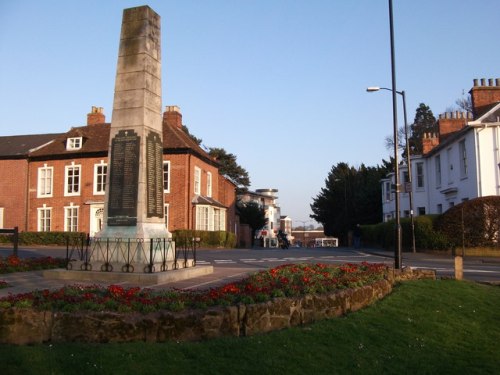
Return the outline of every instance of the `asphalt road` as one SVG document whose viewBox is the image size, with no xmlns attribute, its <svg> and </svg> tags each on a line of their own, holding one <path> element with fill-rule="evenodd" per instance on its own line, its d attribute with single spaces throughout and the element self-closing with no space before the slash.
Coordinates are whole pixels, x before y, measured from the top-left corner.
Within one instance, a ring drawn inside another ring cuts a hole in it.
<svg viewBox="0 0 500 375">
<path fill-rule="evenodd" d="M 281 264 L 306 262 L 311 263 L 327 263 L 336 264 L 349 262 L 356 263 L 360 262 L 383 263 L 389 265 L 394 265 L 393 252 L 374 249 L 355 249 L 338 247 L 340 248 L 291 248 L 286 250 L 257 248 L 251 249 L 201 249 L 197 251 L 197 265 L 213 265 L 215 274 L 196 280 L 188 280 L 177 283 L 175 287 L 185 288 L 209 286 L 229 280 L 243 277 L 250 272 L 273 267 Z M 454 257 L 447 255 L 440 255 L 425 253 L 402 253 L 403 268 L 407 266 L 416 268 L 435 269 L 438 277 L 454 277 Z M 485 282 L 500 283 L 500 257 L 495 258 L 481 257 L 464 257 L 464 279 Z M 66 253 L 65 248 L 41 247 L 34 248 L 23 247 L 18 250 L 20 257 L 46 256 L 65 257 Z M 0 256 L 4 257 L 12 254 L 12 247 L 0 247 Z"/>
</svg>

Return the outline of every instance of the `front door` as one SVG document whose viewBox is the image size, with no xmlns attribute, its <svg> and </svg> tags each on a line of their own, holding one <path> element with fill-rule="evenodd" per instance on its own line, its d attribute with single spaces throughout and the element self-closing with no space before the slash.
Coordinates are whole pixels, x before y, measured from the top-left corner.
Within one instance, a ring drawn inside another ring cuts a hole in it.
<svg viewBox="0 0 500 375">
<path fill-rule="evenodd" d="M 104 205 L 102 204 L 92 204 L 90 207 L 90 236 L 93 237 L 102 229 L 103 223 Z"/>
</svg>

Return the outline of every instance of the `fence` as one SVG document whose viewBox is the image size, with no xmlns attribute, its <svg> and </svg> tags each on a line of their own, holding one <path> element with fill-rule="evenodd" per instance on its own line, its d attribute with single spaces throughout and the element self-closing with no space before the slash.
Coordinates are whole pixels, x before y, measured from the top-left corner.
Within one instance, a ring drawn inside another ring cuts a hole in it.
<svg viewBox="0 0 500 375">
<path fill-rule="evenodd" d="M 67 270 L 71 270 L 76 266 L 82 271 L 121 272 L 128 273 L 139 272 L 150 273 L 196 266 L 196 249 L 200 241 L 196 238 L 186 238 L 174 243 L 171 239 L 163 238 L 148 239 L 92 238 L 87 235 L 72 239 L 67 238 L 66 255 Z"/>
</svg>

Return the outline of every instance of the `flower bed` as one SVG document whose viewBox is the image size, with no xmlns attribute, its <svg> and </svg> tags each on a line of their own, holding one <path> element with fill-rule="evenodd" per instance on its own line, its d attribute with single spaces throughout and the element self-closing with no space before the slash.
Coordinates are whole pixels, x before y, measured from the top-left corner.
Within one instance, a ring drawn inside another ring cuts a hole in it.
<svg viewBox="0 0 500 375">
<path fill-rule="evenodd" d="M 11 255 L 5 258 L 0 256 L 0 274 L 10 273 L 17 272 L 22 272 L 46 269 L 65 268 L 66 264 L 66 260 L 61 258 L 44 257 L 36 258 L 21 258 Z"/>
<path fill-rule="evenodd" d="M 172 289 L 157 291 L 137 287 L 127 288 L 117 285 L 111 285 L 107 287 L 76 285 L 66 286 L 55 291 L 41 290 L 0 298 L 0 308 L 21 307 L 32 307 L 38 310 L 63 311 L 101 311 L 136 312 L 147 313 L 160 310 L 177 311 L 188 309 L 201 309 L 213 306 L 225 306 L 263 302 L 279 297 L 295 297 L 304 295 L 323 294 L 347 288 L 354 288 L 371 284 L 384 278 L 388 268 L 382 264 L 356 264 L 331 265 L 319 264 L 289 264 L 256 273 L 241 281 L 202 291 L 184 291 Z"/>
</svg>

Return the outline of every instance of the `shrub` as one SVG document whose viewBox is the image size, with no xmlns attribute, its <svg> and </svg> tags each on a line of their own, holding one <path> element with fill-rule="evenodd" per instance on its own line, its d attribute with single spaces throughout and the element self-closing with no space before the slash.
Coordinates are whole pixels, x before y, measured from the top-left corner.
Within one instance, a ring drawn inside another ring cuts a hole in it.
<svg viewBox="0 0 500 375">
<path fill-rule="evenodd" d="M 414 217 L 415 231 L 416 247 L 422 249 L 433 249 L 438 250 L 445 249 L 449 249 L 450 245 L 446 235 L 435 230 L 433 225 L 438 215 L 426 215 Z M 395 243 L 395 221 L 392 220 L 388 222 L 362 226 L 362 241 L 365 246 L 373 246 L 385 248 L 393 248 Z M 401 227 L 402 248 L 406 249 L 411 249 L 411 220 L 408 218 L 404 218 L 400 219 Z"/>
<path fill-rule="evenodd" d="M 454 247 L 463 245 L 466 247 L 500 247 L 500 196 L 487 196 L 478 198 L 464 202 L 451 208 L 438 218 L 436 222 L 436 229 L 449 239 L 450 246 Z"/>
<path fill-rule="evenodd" d="M 208 247 L 216 247 L 231 248 L 236 245 L 236 237 L 234 233 L 223 231 L 205 231 L 183 230 L 177 230 L 172 233 L 177 247 L 192 246 L 192 242 L 193 238 L 199 238 L 200 240 L 199 246 Z"/>
<path fill-rule="evenodd" d="M 19 232 L 19 245 L 66 245 L 68 240 L 72 243 L 86 239 L 86 233 L 80 232 Z M 0 235 L 0 243 L 8 243 L 12 242 L 12 235 Z"/>
</svg>

